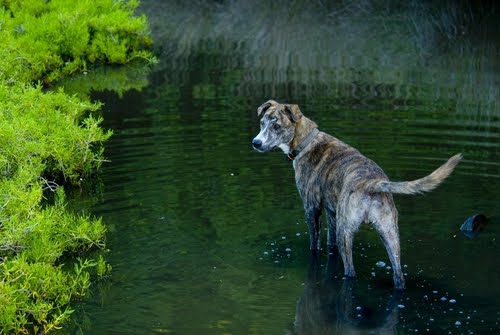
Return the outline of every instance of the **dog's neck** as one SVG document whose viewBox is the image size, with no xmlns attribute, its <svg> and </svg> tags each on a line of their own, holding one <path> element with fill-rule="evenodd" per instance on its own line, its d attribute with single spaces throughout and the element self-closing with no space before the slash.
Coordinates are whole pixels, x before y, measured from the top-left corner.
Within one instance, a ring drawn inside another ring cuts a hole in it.
<svg viewBox="0 0 500 335">
<path fill-rule="evenodd" d="M 317 124 L 311 120 L 303 116 L 299 121 L 300 122 L 295 123 L 295 134 L 292 140 L 289 144 L 283 144 L 279 146 L 284 152 L 287 156 L 289 160 L 293 160 L 313 139 L 317 132 Z"/>
<path fill-rule="evenodd" d="M 295 123 L 295 134 L 291 142 L 290 143 L 290 150 L 293 150 L 297 148 L 300 144 L 309 134 L 309 133 L 319 126 L 313 121 L 304 116 L 302 116 L 302 118 L 298 121 L 300 122 Z"/>
</svg>

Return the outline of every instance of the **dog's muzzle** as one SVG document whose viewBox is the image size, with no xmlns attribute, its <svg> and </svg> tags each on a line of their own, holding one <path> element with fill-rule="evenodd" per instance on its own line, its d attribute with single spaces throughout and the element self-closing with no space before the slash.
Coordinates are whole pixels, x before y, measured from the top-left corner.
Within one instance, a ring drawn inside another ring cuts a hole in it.
<svg viewBox="0 0 500 335">
<path fill-rule="evenodd" d="M 262 141 L 256 138 L 255 137 L 252 141 L 252 145 L 254 149 L 260 151 L 260 149 L 262 146 Z"/>
</svg>

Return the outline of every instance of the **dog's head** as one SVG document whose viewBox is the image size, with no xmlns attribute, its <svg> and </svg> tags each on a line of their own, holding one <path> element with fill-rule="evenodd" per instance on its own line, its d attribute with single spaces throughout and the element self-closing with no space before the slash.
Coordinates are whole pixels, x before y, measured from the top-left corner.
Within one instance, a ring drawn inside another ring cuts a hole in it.
<svg viewBox="0 0 500 335">
<path fill-rule="evenodd" d="M 273 100 L 269 100 L 260 106 L 257 110 L 258 117 L 262 115 L 260 123 L 260 132 L 252 141 L 252 145 L 254 149 L 260 152 L 265 152 L 273 149 L 279 147 L 286 153 L 288 153 L 290 143 L 294 137 L 295 133 L 295 125 L 302 117 L 302 113 L 297 105 L 289 104 L 281 104 Z"/>
</svg>

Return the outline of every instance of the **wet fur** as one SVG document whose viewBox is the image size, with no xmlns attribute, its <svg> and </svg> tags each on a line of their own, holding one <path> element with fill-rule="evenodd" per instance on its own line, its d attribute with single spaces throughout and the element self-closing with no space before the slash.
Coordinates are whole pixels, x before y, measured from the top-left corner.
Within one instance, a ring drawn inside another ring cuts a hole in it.
<svg viewBox="0 0 500 335">
<path fill-rule="evenodd" d="M 450 174 L 461 159 L 461 154 L 453 156 L 443 165 L 426 177 L 408 182 L 391 182 L 380 167 L 376 163 L 362 155 L 359 151 L 327 133 L 319 132 L 312 142 L 294 158 L 293 164 L 298 191 L 303 201 L 306 219 L 309 229 L 311 250 L 319 250 L 321 246 L 321 228 L 320 214 L 325 210 L 328 229 L 327 243 L 329 248 L 338 248 L 344 264 L 344 274 L 349 277 L 355 276 L 352 253 L 354 234 L 362 223 L 370 223 L 380 236 L 388 253 L 394 273 L 395 288 L 401 289 L 405 288 L 404 278 L 401 270 L 399 233 L 397 224 L 398 214 L 391 193 L 412 194 L 430 191 L 442 182 Z M 304 116 L 297 105 L 283 104 L 270 100 L 258 108 L 258 115 L 263 114 L 261 131 L 253 140 L 255 150 L 263 152 L 279 147 L 287 153 L 297 147 L 310 131 L 317 127 L 316 123 Z M 256 140 L 262 143 L 259 149 L 255 147 Z"/>
</svg>

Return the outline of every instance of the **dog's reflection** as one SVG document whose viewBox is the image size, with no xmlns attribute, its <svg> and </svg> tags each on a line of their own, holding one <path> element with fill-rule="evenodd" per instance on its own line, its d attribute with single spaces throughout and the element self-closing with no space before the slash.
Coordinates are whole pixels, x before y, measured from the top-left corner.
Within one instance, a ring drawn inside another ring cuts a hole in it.
<svg viewBox="0 0 500 335">
<path fill-rule="evenodd" d="M 399 306 L 402 295 L 399 290 L 387 295 L 387 303 L 376 308 L 364 308 L 362 295 L 367 299 L 371 291 L 357 295 L 353 294 L 353 279 L 334 278 L 335 273 L 341 273 L 342 263 L 337 253 L 329 254 L 326 275 L 322 275 L 319 256 L 315 253 L 311 255 L 310 263 L 305 283 L 304 293 L 297 303 L 295 318 L 292 328 L 288 330 L 286 334 L 306 335 L 339 334 L 343 335 L 358 334 L 397 334 L 397 326 L 399 318 Z M 374 300 L 372 295 L 369 299 Z"/>
</svg>

